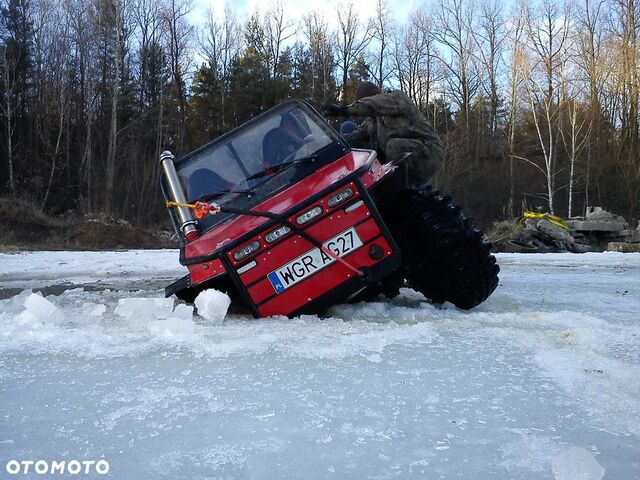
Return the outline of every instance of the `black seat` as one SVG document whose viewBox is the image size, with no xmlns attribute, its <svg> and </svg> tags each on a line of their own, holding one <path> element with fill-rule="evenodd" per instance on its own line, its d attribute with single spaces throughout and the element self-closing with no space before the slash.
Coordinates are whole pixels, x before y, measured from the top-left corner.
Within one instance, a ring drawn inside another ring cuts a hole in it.
<svg viewBox="0 0 640 480">
<path fill-rule="evenodd" d="M 269 131 L 265 136 L 263 140 L 263 160 L 267 167 L 279 165 L 290 155 L 298 150 L 303 144 L 302 140 L 282 127 L 276 127 Z"/>
<path fill-rule="evenodd" d="M 216 173 L 206 168 L 201 168 L 196 170 L 190 175 L 188 183 L 188 197 L 189 201 L 194 201 L 203 196 L 215 192 L 225 190 L 229 188 L 228 182 Z"/>
</svg>

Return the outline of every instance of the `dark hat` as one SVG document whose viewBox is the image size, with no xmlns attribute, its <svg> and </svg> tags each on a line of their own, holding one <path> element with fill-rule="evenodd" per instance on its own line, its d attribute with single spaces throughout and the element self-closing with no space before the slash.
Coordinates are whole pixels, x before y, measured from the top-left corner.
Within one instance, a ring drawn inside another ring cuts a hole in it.
<svg viewBox="0 0 640 480">
<path fill-rule="evenodd" d="M 360 99 L 376 95 L 382 92 L 376 85 L 371 82 L 360 82 L 356 89 L 356 100 L 360 100 Z"/>
</svg>

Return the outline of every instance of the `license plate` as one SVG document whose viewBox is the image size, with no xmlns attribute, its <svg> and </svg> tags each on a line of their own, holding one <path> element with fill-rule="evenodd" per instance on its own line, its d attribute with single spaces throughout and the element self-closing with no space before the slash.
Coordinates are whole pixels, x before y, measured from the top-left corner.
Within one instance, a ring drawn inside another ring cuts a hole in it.
<svg viewBox="0 0 640 480">
<path fill-rule="evenodd" d="M 334 262 L 336 260 L 317 247 L 308 251 L 299 257 L 268 274 L 267 277 L 278 294 L 283 292 L 287 289 Z M 361 247 L 363 243 L 353 227 L 322 243 L 323 245 L 336 255 L 342 257 Z"/>
</svg>

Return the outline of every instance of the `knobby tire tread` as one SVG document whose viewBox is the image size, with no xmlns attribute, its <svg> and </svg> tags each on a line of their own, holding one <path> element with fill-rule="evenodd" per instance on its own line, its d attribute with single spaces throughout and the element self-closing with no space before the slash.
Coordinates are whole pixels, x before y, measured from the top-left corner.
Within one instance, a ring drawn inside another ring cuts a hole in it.
<svg viewBox="0 0 640 480">
<path fill-rule="evenodd" d="M 382 205 L 381 212 L 403 255 L 404 274 L 410 286 L 436 303 L 450 302 L 462 309 L 469 309 L 478 305 L 488 298 L 498 285 L 499 268 L 491 252 L 491 244 L 485 241 L 483 233 L 473 225 L 470 219 L 464 217 L 459 206 L 453 204 L 450 197 L 441 195 L 429 187 L 418 190 L 407 189 L 396 192 L 391 202 Z"/>
</svg>

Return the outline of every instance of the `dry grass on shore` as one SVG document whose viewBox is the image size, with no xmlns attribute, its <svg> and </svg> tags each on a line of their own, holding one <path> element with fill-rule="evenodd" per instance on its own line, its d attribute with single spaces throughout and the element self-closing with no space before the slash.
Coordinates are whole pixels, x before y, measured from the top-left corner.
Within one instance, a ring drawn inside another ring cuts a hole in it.
<svg viewBox="0 0 640 480">
<path fill-rule="evenodd" d="M 26 250 L 103 250 L 145 248 L 176 248 L 177 244 L 158 232 L 131 225 L 126 222 L 113 220 L 101 215 L 91 216 L 79 216 L 51 217 L 41 212 L 36 206 L 21 200 L 0 198 L 0 252 L 7 253 Z"/>
</svg>

